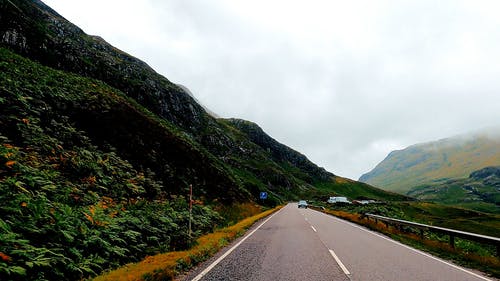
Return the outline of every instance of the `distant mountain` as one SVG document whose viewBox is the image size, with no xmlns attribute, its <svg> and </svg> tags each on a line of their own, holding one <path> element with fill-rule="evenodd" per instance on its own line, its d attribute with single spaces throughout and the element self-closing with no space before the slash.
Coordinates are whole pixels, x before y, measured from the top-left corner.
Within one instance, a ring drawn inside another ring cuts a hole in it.
<svg viewBox="0 0 500 281">
<path fill-rule="evenodd" d="M 463 135 L 433 142 L 419 144 L 400 150 L 391 152 L 388 156 L 371 171 L 361 176 L 359 180 L 373 185 L 383 189 L 405 194 L 417 186 L 443 184 L 452 180 L 468 178 L 470 174 L 485 167 L 500 165 L 500 129 L 496 128 L 488 131 L 483 131 L 467 135 Z"/>
</svg>

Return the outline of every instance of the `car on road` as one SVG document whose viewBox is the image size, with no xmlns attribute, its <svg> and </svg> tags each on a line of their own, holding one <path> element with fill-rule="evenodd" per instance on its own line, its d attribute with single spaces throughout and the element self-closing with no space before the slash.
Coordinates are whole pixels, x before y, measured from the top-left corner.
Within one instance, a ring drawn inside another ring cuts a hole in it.
<svg viewBox="0 0 500 281">
<path fill-rule="evenodd" d="M 304 200 L 300 200 L 298 203 L 298 208 L 306 208 L 307 210 L 308 206 L 308 205 L 306 201 Z"/>
</svg>

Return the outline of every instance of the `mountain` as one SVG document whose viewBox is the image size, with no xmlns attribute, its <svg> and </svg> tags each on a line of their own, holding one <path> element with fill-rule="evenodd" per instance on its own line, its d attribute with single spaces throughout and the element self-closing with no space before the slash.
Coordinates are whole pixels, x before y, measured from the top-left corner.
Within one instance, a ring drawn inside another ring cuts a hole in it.
<svg viewBox="0 0 500 281">
<path fill-rule="evenodd" d="M 483 131 L 454 137 L 437 141 L 413 145 L 405 149 L 392 152 L 371 171 L 361 176 L 359 180 L 387 190 L 398 192 L 403 194 L 407 192 L 413 187 L 421 185 L 440 182 L 444 182 L 450 179 L 465 178 L 471 173 L 484 167 L 500 165 L 500 128 L 494 128 L 487 131 Z"/>
<path fill-rule="evenodd" d="M 188 216 L 186 198 L 191 183 L 196 201 L 193 211 L 193 235 L 197 236 L 230 221 L 228 209 L 235 204 L 256 204 L 260 190 L 269 192 L 269 199 L 260 204 L 271 205 L 299 198 L 323 198 L 335 194 L 356 198 L 365 197 L 381 200 L 406 200 L 407 197 L 375 188 L 366 184 L 339 177 L 314 164 L 303 155 L 270 137 L 256 124 L 245 120 L 217 118 L 198 104 L 187 88 L 174 84 L 138 59 L 115 48 L 98 36 L 89 36 L 40 1 L 14 0 L 0 0 L 0 214 L 0 280 L 78 280 L 93 276 L 104 270 L 140 260 L 147 255 L 186 248 L 192 240 L 187 234 Z"/>
<path fill-rule="evenodd" d="M 414 145 L 402 150 L 392 152 L 370 172 L 361 176 L 360 181 L 388 190 L 407 195 L 420 200 L 431 201 L 449 205 L 459 206 L 485 212 L 500 213 L 500 188 L 498 178 L 498 165 L 500 165 L 500 128 L 490 128 L 490 129 L 437 141 Z"/>
</svg>

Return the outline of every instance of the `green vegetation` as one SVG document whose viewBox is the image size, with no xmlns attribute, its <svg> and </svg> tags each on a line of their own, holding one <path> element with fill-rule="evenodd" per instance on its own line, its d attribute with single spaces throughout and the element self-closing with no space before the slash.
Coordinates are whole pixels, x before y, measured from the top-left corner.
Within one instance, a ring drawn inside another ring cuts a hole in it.
<svg viewBox="0 0 500 281">
<path fill-rule="evenodd" d="M 2 218 L 0 222 L 0 251 L 4 258 L 0 265 L 0 274 L 10 280 L 42 280 L 79 279 L 83 277 L 92 276 L 106 268 L 115 267 L 121 264 L 138 261 L 148 255 L 186 247 L 189 240 L 187 234 L 188 213 L 186 200 L 181 197 L 174 200 L 145 201 L 137 196 L 145 196 L 144 183 L 153 180 L 133 170 L 129 164 L 112 154 L 103 154 L 104 158 L 100 158 L 100 152 L 84 150 L 74 153 L 64 151 L 52 158 L 44 156 L 28 148 L 15 147 L 3 142 L 0 147 L 2 181 L 0 185 L 0 194 Z M 219 214 L 208 207 L 195 205 L 194 210 L 194 228 L 197 235 L 211 230 L 223 221 Z M 82 155 L 99 157 L 93 169 L 82 159 Z M 72 174 L 76 172 L 82 176 L 78 181 L 69 177 L 68 172 Z M 97 175 L 107 169 L 114 171 L 104 176 Z M 104 182 L 109 182 L 114 188 L 107 192 L 109 185 Z"/>
<path fill-rule="evenodd" d="M 153 171 L 139 170 L 128 161 L 123 159 L 109 143 L 100 147 L 94 145 L 91 135 L 77 127 L 82 109 L 87 108 L 99 113 L 114 108 L 127 108 L 129 101 L 114 90 L 99 82 L 42 67 L 0 48 L 0 106 L 1 110 L 0 123 L 2 135 L 0 139 L 0 209 L 2 215 L 0 222 L 0 275 L 9 280 L 44 280 L 79 279 L 95 275 L 104 269 L 112 268 L 125 263 L 139 261 L 147 255 L 188 247 L 190 241 L 187 232 L 188 211 L 186 199 L 172 193 Z M 193 212 L 193 226 L 196 236 L 211 231 L 218 225 L 224 224 L 224 219 L 209 206 L 195 205 Z"/>
</svg>

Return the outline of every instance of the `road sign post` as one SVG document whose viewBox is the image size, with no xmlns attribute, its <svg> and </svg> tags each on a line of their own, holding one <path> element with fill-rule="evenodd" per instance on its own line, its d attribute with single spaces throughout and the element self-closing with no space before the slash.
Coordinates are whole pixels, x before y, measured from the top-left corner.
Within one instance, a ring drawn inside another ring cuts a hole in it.
<svg viewBox="0 0 500 281">
<path fill-rule="evenodd" d="M 260 192 L 260 199 L 264 200 L 267 199 L 268 195 L 267 192 Z"/>
<path fill-rule="evenodd" d="M 268 198 L 268 196 L 267 192 L 260 192 L 260 197 L 262 204 L 264 201 L 264 200 Z"/>
</svg>

